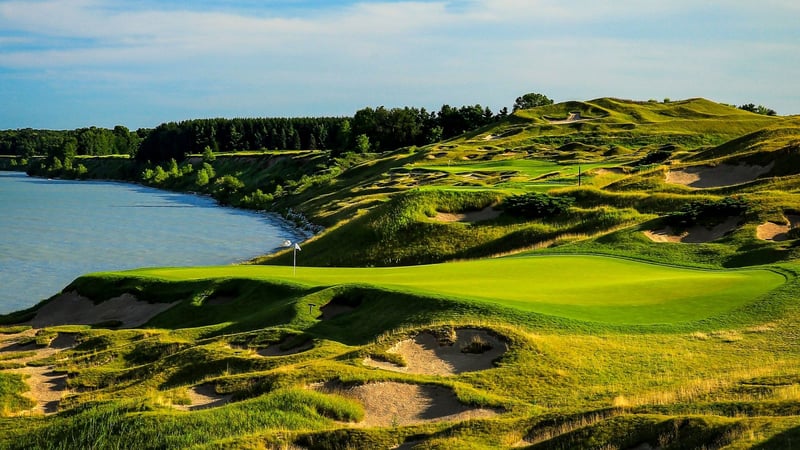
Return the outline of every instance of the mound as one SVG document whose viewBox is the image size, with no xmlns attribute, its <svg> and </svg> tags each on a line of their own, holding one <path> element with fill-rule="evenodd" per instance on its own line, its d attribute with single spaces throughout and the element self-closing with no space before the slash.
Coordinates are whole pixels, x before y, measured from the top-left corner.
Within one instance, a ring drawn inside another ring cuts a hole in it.
<svg viewBox="0 0 800 450">
<path fill-rule="evenodd" d="M 739 184 L 751 181 L 769 172 L 775 164 L 772 162 L 765 166 L 751 165 L 741 164 L 737 165 L 721 164 L 715 167 L 705 166 L 690 167 L 683 169 L 667 171 L 666 180 L 667 183 L 684 185 L 697 188 L 707 188 L 727 186 Z"/>
<path fill-rule="evenodd" d="M 313 340 L 308 340 L 308 341 L 298 346 L 287 349 L 281 349 L 281 343 L 270 344 L 267 348 L 258 350 L 257 353 L 258 355 L 267 357 L 270 356 L 282 356 L 300 353 L 311 349 L 315 346 Z"/>
<path fill-rule="evenodd" d="M 27 323 L 32 326 L 38 328 L 49 326 L 72 324 L 77 325 L 89 325 L 107 322 L 119 322 L 121 328 L 130 328 L 137 327 L 145 323 L 158 314 L 168 309 L 178 303 L 149 303 L 139 300 L 131 294 L 125 294 L 97 304 L 73 291 L 68 293 L 61 294 L 40 308 L 35 317 Z"/>
<path fill-rule="evenodd" d="M 788 240 L 787 233 L 792 229 L 800 226 L 800 215 L 786 215 L 787 224 L 782 225 L 771 222 L 767 222 L 757 227 L 757 236 L 759 239 L 773 241 L 783 241 Z"/>
<path fill-rule="evenodd" d="M 455 421 L 491 417 L 499 413 L 493 409 L 472 408 L 461 403 L 451 389 L 440 386 L 407 384 L 395 382 L 378 382 L 346 387 L 337 381 L 313 387 L 322 392 L 335 394 L 354 399 L 360 402 L 365 410 L 364 420 L 359 425 L 367 427 L 379 426 L 383 427 L 407 425 L 431 421 Z"/>
<path fill-rule="evenodd" d="M 456 222 L 476 222 L 490 220 L 497 218 L 503 211 L 496 210 L 491 206 L 490 206 L 478 211 L 473 211 L 461 213 L 449 213 L 437 212 L 437 214 L 434 218 L 436 221 L 449 223 Z"/>
<path fill-rule="evenodd" d="M 741 219 L 740 217 L 729 217 L 727 220 L 709 229 L 700 225 L 696 225 L 688 229 L 681 233 L 677 233 L 669 226 L 662 229 L 646 231 L 644 233 L 649 239 L 655 242 L 663 243 L 667 242 L 674 243 L 701 243 L 710 242 L 721 238 L 736 229 Z"/>
<path fill-rule="evenodd" d="M 472 329 L 458 329 L 455 341 L 452 345 L 442 345 L 432 333 L 421 333 L 414 338 L 401 341 L 394 345 L 388 352 L 399 354 L 407 362 L 405 367 L 386 362 L 374 360 L 370 358 L 365 359 L 364 363 L 369 366 L 400 372 L 433 375 L 451 375 L 467 372 L 489 369 L 493 367 L 493 362 L 507 351 L 507 345 L 484 330 Z"/>
</svg>

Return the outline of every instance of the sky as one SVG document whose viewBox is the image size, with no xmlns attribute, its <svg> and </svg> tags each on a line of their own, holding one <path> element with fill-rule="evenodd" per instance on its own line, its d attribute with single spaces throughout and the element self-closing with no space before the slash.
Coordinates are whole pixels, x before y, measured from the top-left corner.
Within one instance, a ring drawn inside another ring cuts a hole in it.
<svg viewBox="0 0 800 450">
<path fill-rule="evenodd" d="M 796 0 L 471 0 L 366 1 L 248 0 L 203 1 L 32 0 L 0 1 L 0 129 L 34 128 L 71 129 L 90 126 L 150 128 L 164 122 L 213 117 L 347 116 L 367 106 L 440 108 L 444 104 L 489 106 L 493 111 L 512 106 L 516 97 L 529 92 L 542 93 L 556 101 L 588 100 L 605 96 L 638 100 L 703 97 L 727 104 L 761 103 L 783 115 L 800 113 L 800 3 Z"/>
</svg>

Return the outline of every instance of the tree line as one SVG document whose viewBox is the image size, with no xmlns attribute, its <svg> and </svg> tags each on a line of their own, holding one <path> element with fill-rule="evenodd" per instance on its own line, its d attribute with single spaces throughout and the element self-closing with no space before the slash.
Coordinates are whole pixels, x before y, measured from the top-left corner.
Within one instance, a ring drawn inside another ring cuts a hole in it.
<svg viewBox="0 0 800 450">
<path fill-rule="evenodd" d="M 45 156 L 51 161 L 57 158 L 63 163 L 77 155 L 99 156 L 113 154 L 128 154 L 143 162 L 162 162 L 174 159 L 180 161 L 188 154 L 200 154 L 207 148 L 214 152 L 229 152 L 245 150 L 290 150 L 309 149 L 330 150 L 334 156 L 347 152 L 365 153 L 386 151 L 404 147 L 424 145 L 451 138 L 496 121 L 508 115 L 507 107 L 494 114 L 490 108 L 477 104 L 457 107 L 444 105 L 437 111 L 428 111 L 424 108 L 408 107 L 397 108 L 367 107 L 359 110 L 351 117 L 341 117 L 198 119 L 164 123 L 153 129 L 140 129 L 132 132 L 122 125 L 109 129 L 94 127 L 63 131 L 25 129 L 0 131 L 0 154 L 24 157 Z"/>
<path fill-rule="evenodd" d="M 58 157 L 62 159 L 78 155 L 100 156 L 114 154 L 127 154 L 132 156 L 136 154 L 143 139 L 147 135 L 148 130 L 131 131 L 126 127 L 119 125 L 112 129 L 93 127 L 62 131 L 52 130 L 23 129 L 13 130 L 0 130 L 0 154 L 19 156 L 25 158 L 36 156 Z"/>
</svg>

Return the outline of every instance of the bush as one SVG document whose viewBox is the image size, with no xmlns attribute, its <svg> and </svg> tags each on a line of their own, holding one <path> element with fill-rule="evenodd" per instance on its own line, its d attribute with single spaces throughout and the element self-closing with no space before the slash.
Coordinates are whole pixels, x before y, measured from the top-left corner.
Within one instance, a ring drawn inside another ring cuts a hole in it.
<svg viewBox="0 0 800 450">
<path fill-rule="evenodd" d="M 691 226 L 700 223 L 707 223 L 712 222 L 729 217 L 742 215 L 747 212 L 749 205 L 747 201 L 741 197 L 736 196 L 732 197 L 727 197 L 720 200 L 695 200 L 685 205 L 679 210 L 670 214 L 665 218 L 668 224 L 679 226 Z"/>
<path fill-rule="evenodd" d="M 214 184 L 214 197 L 222 204 L 235 204 L 239 193 L 244 187 L 244 183 L 234 176 L 230 175 L 225 175 L 222 177 L 217 179 Z"/>
<path fill-rule="evenodd" d="M 573 203 L 574 199 L 570 197 L 554 197 L 546 194 L 534 193 L 529 193 L 507 198 L 504 203 L 504 208 L 506 212 L 512 215 L 528 218 L 542 218 L 553 217 L 566 212 Z"/>
</svg>

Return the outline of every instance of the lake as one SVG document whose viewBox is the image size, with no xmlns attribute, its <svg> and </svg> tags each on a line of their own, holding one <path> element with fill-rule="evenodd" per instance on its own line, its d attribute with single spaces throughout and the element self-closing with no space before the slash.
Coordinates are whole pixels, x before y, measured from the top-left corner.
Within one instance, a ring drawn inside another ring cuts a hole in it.
<svg viewBox="0 0 800 450">
<path fill-rule="evenodd" d="M 78 276 L 90 272 L 148 267 L 219 265 L 235 263 L 276 250 L 286 239 L 297 240 L 302 236 L 278 216 L 218 206 L 211 198 L 163 191 L 133 184 L 110 182 L 53 180 L 31 178 L 20 172 L 0 172 L 0 314 L 29 307 L 57 293 Z"/>
</svg>

